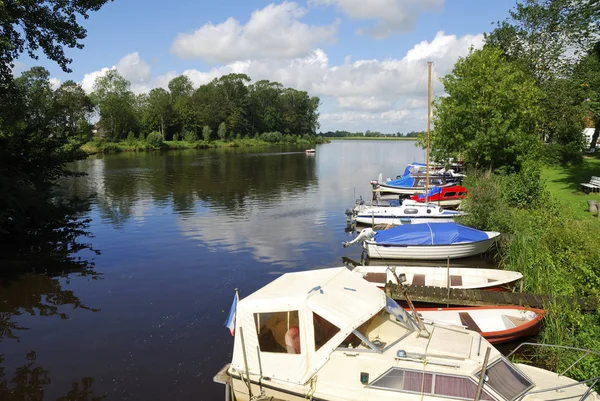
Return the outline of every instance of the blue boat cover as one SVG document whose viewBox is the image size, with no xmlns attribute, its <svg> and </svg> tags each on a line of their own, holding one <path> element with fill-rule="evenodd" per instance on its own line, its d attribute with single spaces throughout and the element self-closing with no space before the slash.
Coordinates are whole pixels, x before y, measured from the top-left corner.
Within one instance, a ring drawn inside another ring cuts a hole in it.
<svg viewBox="0 0 600 401">
<path fill-rule="evenodd" d="M 429 191 L 427 197 L 430 198 L 434 195 L 435 195 L 442 192 L 442 188 L 440 187 L 435 187 Z M 420 199 L 425 199 L 425 194 L 419 194 L 418 197 Z"/>
<path fill-rule="evenodd" d="M 412 187 L 414 183 L 414 179 L 412 176 L 408 175 L 397 179 L 386 182 L 385 185 L 401 187 Z"/>
<path fill-rule="evenodd" d="M 381 245 L 415 246 L 418 245 L 448 245 L 465 242 L 476 242 L 488 239 L 488 235 L 485 232 L 456 223 L 449 222 L 447 223 L 429 223 L 402 225 L 385 230 L 377 232 L 374 238 L 376 244 Z"/>
<path fill-rule="evenodd" d="M 410 175 L 412 167 L 417 166 L 424 166 L 427 164 L 419 162 L 413 162 L 415 163 L 408 164 L 405 169 L 402 175 L 402 177 L 404 177 Z"/>
</svg>

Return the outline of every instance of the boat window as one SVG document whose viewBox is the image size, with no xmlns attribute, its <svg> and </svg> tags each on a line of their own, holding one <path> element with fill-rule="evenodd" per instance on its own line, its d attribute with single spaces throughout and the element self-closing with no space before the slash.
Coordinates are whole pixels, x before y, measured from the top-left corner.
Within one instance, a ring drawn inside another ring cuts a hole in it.
<svg viewBox="0 0 600 401">
<path fill-rule="evenodd" d="M 456 196 L 456 192 L 446 192 L 444 195 L 444 197 L 452 197 Z"/>
<path fill-rule="evenodd" d="M 406 208 L 404 212 L 406 214 L 412 215 L 417 214 L 418 214 L 418 209 L 414 208 Z"/>
<path fill-rule="evenodd" d="M 334 336 L 341 330 L 336 326 L 317 314 L 313 312 L 314 340 L 315 338 L 315 350 L 318 350 Z M 353 341 L 351 340 L 357 341 L 357 339 L 353 338 L 347 338 L 348 342 Z"/>
<path fill-rule="evenodd" d="M 514 366 L 504 358 L 500 358 L 500 359 L 488 366 L 486 370 L 486 384 L 489 386 L 508 400 L 513 400 L 529 389 L 533 387 L 533 383 Z M 480 372 L 475 376 L 480 377 Z"/>
<path fill-rule="evenodd" d="M 395 320 L 408 329 L 412 331 L 416 329 L 416 324 L 406 311 L 406 310 L 399 305 L 396 301 L 391 298 L 386 296 L 386 310 L 395 317 Z"/>
<path fill-rule="evenodd" d="M 465 377 L 439 374 L 435 373 L 435 389 L 434 393 L 438 395 L 463 399 L 473 400 L 476 394 L 477 389 L 477 385 L 471 378 Z M 480 399 L 490 401 L 495 400 L 484 390 L 482 390 Z"/>
<path fill-rule="evenodd" d="M 459 196 L 466 196 L 467 194 L 467 192 L 459 192 Z"/>
<path fill-rule="evenodd" d="M 396 368 L 392 368 L 384 374 L 372 382 L 369 386 L 384 389 L 389 389 L 410 392 L 414 392 L 418 393 L 431 394 L 432 389 L 433 375 L 430 373 L 424 373 L 421 371 L 415 371 Z"/>
<path fill-rule="evenodd" d="M 255 313 L 254 315 L 260 351 L 265 352 L 301 354 L 298 311 L 283 311 L 281 312 Z"/>
</svg>

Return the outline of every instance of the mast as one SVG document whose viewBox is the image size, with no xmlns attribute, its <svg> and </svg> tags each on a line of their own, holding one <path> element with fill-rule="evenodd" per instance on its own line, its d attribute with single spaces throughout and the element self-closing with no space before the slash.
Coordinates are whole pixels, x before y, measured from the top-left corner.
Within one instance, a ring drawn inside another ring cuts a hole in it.
<svg viewBox="0 0 600 401">
<path fill-rule="evenodd" d="M 427 92 L 428 100 L 427 104 L 428 106 L 427 111 L 428 109 L 427 124 L 427 136 L 426 159 L 426 169 L 425 204 L 429 203 L 428 202 L 429 180 L 429 159 L 430 137 L 431 101 L 431 85 L 432 65 L 433 61 L 428 61 L 428 88 Z"/>
</svg>

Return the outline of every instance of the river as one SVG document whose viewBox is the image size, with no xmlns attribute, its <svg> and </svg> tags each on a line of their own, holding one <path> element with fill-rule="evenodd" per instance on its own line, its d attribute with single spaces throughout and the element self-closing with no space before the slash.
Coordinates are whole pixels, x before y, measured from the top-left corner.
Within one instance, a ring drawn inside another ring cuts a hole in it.
<svg viewBox="0 0 600 401">
<path fill-rule="evenodd" d="M 353 236 L 347 232 L 344 212 L 359 195 L 370 197 L 369 181 L 382 172 L 385 177 L 400 174 L 408 162 L 424 160 L 424 152 L 411 141 L 338 141 L 317 146 L 315 155 L 306 155 L 301 148 L 194 150 L 163 153 L 133 153 L 90 157 L 75 166 L 89 175 L 72 181 L 67 189 L 81 195 L 97 193 L 89 215 L 93 237 L 89 241 L 101 254 L 84 253 L 87 258 L 93 257 L 95 275 L 66 274 L 61 277 L 32 275 L 3 284 L 0 296 L 0 386 L 12 388 L 12 400 L 55 400 L 68 396 L 80 400 L 223 400 L 223 387 L 212 382 L 213 375 L 231 358 L 232 338 L 224 324 L 236 287 L 243 298 L 284 272 L 342 266 L 342 256 L 360 260 L 361 247 L 343 249 L 340 244 Z"/>
</svg>

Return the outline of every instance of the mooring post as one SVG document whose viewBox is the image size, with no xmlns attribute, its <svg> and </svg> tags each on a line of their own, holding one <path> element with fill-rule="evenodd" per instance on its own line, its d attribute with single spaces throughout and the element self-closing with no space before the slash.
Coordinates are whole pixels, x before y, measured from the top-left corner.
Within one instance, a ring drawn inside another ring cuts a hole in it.
<svg viewBox="0 0 600 401">
<path fill-rule="evenodd" d="M 449 307 L 450 285 L 450 259 L 448 255 L 447 260 L 447 307 Z"/>
</svg>

